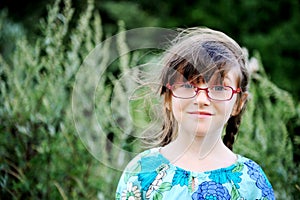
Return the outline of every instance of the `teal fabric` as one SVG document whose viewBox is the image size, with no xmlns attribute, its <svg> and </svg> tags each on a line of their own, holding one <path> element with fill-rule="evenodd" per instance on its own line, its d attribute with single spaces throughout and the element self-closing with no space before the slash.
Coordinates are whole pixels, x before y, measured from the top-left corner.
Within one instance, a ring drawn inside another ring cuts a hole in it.
<svg viewBox="0 0 300 200">
<path fill-rule="evenodd" d="M 237 162 L 228 167 L 200 173 L 198 172 L 187 171 L 172 164 L 159 152 L 159 148 L 154 148 L 143 152 L 136 157 L 128 166 L 124 171 L 121 177 L 117 188 L 116 195 L 116 200 L 140 200 L 144 199 L 159 200 L 225 200 L 229 199 L 233 200 L 242 199 L 252 200 L 256 199 L 269 200 L 275 199 L 272 187 L 265 174 L 259 165 L 253 161 L 238 154 Z"/>
</svg>

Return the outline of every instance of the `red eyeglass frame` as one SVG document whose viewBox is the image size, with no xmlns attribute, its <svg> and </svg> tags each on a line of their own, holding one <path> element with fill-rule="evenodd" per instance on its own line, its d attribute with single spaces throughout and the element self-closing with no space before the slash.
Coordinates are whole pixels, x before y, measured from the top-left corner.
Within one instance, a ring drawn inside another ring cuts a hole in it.
<svg viewBox="0 0 300 200">
<path fill-rule="evenodd" d="M 193 97 L 185 98 L 179 97 L 173 94 L 175 93 L 172 92 L 173 88 L 173 85 L 182 84 L 187 83 L 185 82 L 180 82 L 172 85 L 168 83 L 167 82 L 166 86 L 170 91 L 171 89 L 172 94 L 175 98 L 186 99 L 190 99 L 196 97 L 198 95 L 199 91 L 203 90 L 205 91 L 208 98 L 214 101 L 227 101 L 231 100 L 234 94 L 237 94 L 241 92 L 241 88 L 237 88 L 236 90 L 234 89 L 230 86 L 225 86 L 223 87 L 227 87 L 231 89 L 232 90 L 232 94 L 231 97 L 225 100 L 220 100 L 211 98 L 208 94 L 209 94 L 208 88 L 210 87 L 202 88 L 198 87 L 194 84 L 188 83 L 194 86 L 195 88 L 195 95 Z M 212 85 L 215 86 L 224 86 L 222 85 Z"/>
</svg>

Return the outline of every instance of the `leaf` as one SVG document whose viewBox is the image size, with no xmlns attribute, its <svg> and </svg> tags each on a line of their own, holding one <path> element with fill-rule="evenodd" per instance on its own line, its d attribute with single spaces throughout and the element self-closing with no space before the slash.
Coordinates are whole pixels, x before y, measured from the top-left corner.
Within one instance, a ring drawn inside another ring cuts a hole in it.
<svg viewBox="0 0 300 200">
<path fill-rule="evenodd" d="M 158 190 L 159 192 L 163 192 L 168 191 L 171 189 L 172 185 L 170 182 L 165 182 L 161 184 Z"/>
<path fill-rule="evenodd" d="M 238 164 L 232 171 L 233 172 L 241 172 L 243 170 L 244 166 L 243 164 L 239 163 Z"/>
<path fill-rule="evenodd" d="M 161 193 L 158 192 L 154 195 L 153 200 L 162 200 L 163 196 Z"/>
<path fill-rule="evenodd" d="M 233 183 L 233 185 L 231 193 L 231 198 L 232 200 L 236 200 L 240 199 L 240 197 L 239 199 L 240 195 L 235 185 Z"/>
</svg>

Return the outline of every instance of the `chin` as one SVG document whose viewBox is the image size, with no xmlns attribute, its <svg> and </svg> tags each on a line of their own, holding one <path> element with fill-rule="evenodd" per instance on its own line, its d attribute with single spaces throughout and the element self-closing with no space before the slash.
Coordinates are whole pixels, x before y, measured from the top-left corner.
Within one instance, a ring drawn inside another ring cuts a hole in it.
<svg viewBox="0 0 300 200">
<path fill-rule="evenodd" d="M 202 131 L 198 131 L 194 133 L 195 137 L 203 137 L 207 135 L 209 133 L 206 131 L 200 130 Z"/>
<path fill-rule="evenodd" d="M 218 135 L 219 135 L 219 130 L 217 129 L 212 129 L 206 130 L 200 129 L 202 130 L 198 130 L 194 133 L 195 137 L 201 137 L 210 136 L 208 137 L 213 138 Z"/>
</svg>

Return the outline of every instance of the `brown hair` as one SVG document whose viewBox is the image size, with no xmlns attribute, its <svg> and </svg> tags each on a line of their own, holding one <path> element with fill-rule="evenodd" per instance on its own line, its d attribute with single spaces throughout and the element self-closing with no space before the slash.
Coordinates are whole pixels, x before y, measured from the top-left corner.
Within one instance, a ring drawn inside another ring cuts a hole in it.
<svg viewBox="0 0 300 200">
<path fill-rule="evenodd" d="M 217 71 L 221 76 L 217 81 L 222 81 L 222 78 L 233 66 L 239 69 L 238 87 L 240 87 L 242 92 L 238 94 L 237 102 L 240 102 L 243 93 L 247 92 L 248 78 L 248 73 L 246 65 L 246 58 L 243 49 L 232 39 L 226 35 L 224 33 L 206 28 L 191 28 L 189 29 L 181 30 L 178 36 L 175 40 L 173 40 L 170 47 L 164 54 L 162 60 L 164 68 L 162 69 L 161 78 L 160 95 L 164 97 L 164 104 L 163 108 L 164 114 L 164 120 L 161 132 L 153 137 L 152 140 L 156 146 L 165 146 L 177 137 L 177 123 L 173 116 L 170 104 L 171 102 L 171 92 L 166 86 L 167 84 L 171 84 L 180 79 L 191 81 L 201 77 L 207 82 L 213 78 Z M 245 107 L 245 105 L 236 116 L 231 116 L 227 123 L 226 129 L 226 133 L 223 139 L 225 145 L 231 149 L 241 121 L 241 117 Z"/>
</svg>

